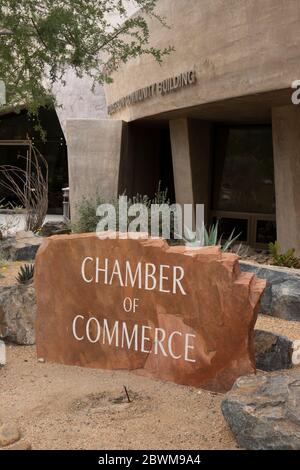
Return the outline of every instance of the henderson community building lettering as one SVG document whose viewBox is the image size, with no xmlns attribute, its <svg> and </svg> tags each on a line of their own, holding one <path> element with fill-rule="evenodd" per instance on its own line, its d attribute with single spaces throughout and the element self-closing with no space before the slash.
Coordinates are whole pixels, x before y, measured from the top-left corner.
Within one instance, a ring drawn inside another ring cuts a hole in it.
<svg viewBox="0 0 300 470">
<path fill-rule="evenodd" d="M 128 95 L 120 99 L 114 103 L 108 106 L 108 114 L 111 115 L 129 106 L 152 98 L 156 96 L 161 95 L 162 96 L 179 90 L 190 86 L 196 83 L 196 72 L 192 70 L 166 79 L 135 91 Z"/>
</svg>

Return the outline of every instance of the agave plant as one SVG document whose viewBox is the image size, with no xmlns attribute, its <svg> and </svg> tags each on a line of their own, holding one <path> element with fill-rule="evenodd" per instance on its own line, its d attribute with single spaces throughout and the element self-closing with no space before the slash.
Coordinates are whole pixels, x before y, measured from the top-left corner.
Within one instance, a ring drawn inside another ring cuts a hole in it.
<svg viewBox="0 0 300 470">
<path fill-rule="evenodd" d="M 32 282 L 33 281 L 34 271 L 34 266 L 33 264 L 29 265 L 30 264 L 26 264 L 22 266 L 21 266 L 17 276 L 16 279 L 19 284 L 28 284 Z"/>
<path fill-rule="evenodd" d="M 223 244 L 223 235 L 218 236 L 219 228 L 219 222 L 215 223 L 207 229 L 204 225 L 201 229 L 197 228 L 196 232 L 191 231 L 188 227 L 185 227 L 185 234 L 187 234 L 187 238 L 183 238 L 186 246 L 194 247 L 213 246 L 220 246 L 223 252 L 228 251 L 237 240 L 241 234 L 234 236 L 235 232 L 235 228 L 232 232 L 227 240 Z"/>
</svg>

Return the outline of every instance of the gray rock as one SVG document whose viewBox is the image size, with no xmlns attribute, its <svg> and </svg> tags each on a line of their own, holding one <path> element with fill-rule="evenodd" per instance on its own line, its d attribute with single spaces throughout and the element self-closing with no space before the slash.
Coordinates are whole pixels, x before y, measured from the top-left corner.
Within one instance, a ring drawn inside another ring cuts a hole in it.
<svg viewBox="0 0 300 470">
<path fill-rule="evenodd" d="M 35 344 L 35 325 L 36 309 L 35 292 L 32 285 L 14 285 L 12 286 L 5 286 L 0 288 L 0 338 L 22 345 L 30 345 Z"/>
<path fill-rule="evenodd" d="M 245 272 L 253 272 L 260 278 L 267 279 L 267 285 L 261 300 L 260 307 L 260 313 L 288 320 L 296 321 L 300 321 L 300 270 L 289 269 L 263 265 L 246 262 L 240 262 L 241 269 Z"/>
<path fill-rule="evenodd" d="M 274 372 L 266 375 L 250 376 L 242 377 L 237 380 L 232 389 L 225 397 L 221 406 L 223 414 L 240 447 L 251 450 L 300 450 L 300 373 L 294 370 L 285 372 Z"/>
<path fill-rule="evenodd" d="M 13 237 L 5 237 L 7 238 L 0 239 L 0 253 L 5 259 L 9 259 L 10 255 L 10 251 L 12 248 L 15 242 L 15 238 Z"/>
<path fill-rule="evenodd" d="M 53 222 L 46 222 L 43 226 L 40 232 L 40 235 L 44 237 L 48 237 L 54 235 L 70 234 L 70 229 L 65 222 L 61 221 L 55 221 Z"/>
<path fill-rule="evenodd" d="M 260 330 L 256 330 L 254 339 L 255 345 L 255 351 L 256 367 L 260 370 L 268 372 L 292 368 L 293 342 L 286 337 L 271 332 Z"/>
<path fill-rule="evenodd" d="M 13 246 L 11 250 L 10 256 L 13 261 L 28 261 L 34 259 L 39 248 L 42 243 L 43 239 L 44 238 L 36 236 L 31 232 L 20 232 L 16 234 L 16 241 Z"/>
<path fill-rule="evenodd" d="M 28 261 L 34 259 L 39 248 L 43 241 L 43 237 L 36 236 L 31 232 L 18 232 L 15 237 L 10 237 L 0 242 L 0 249 L 7 259 L 14 261 Z"/>
<path fill-rule="evenodd" d="M 6 347 L 5 343 L 1 340 L 0 341 L 0 367 L 6 365 Z"/>
</svg>

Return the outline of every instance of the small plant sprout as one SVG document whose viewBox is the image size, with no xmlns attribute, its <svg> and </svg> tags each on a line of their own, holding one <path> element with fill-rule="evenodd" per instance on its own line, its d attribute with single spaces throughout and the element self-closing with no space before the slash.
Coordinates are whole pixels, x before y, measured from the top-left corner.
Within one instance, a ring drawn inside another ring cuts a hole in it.
<svg viewBox="0 0 300 470">
<path fill-rule="evenodd" d="M 273 259 L 273 265 L 278 266 L 298 269 L 300 268 L 300 259 L 295 256 L 296 249 L 292 248 L 283 253 L 280 252 L 280 246 L 278 242 L 277 241 L 274 243 L 270 243 L 269 246 L 269 250 L 271 255 Z"/>
</svg>

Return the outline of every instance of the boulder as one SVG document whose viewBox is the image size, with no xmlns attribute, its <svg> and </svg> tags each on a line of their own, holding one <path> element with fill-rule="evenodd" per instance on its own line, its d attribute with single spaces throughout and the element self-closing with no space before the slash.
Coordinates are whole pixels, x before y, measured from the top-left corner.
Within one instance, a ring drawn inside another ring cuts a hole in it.
<svg viewBox="0 0 300 470">
<path fill-rule="evenodd" d="M 300 450 L 300 372 L 293 370 L 284 372 L 275 372 L 264 375 L 240 377 L 235 383 L 231 391 L 227 393 L 221 405 L 223 414 L 240 447 L 250 450 Z"/>
<path fill-rule="evenodd" d="M 263 371 L 273 371 L 292 368 L 293 342 L 288 339 L 288 338 L 268 331 L 256 330 L 255 333 L 255 349 L 256 367 Z"/>
<path fill-rule="evenodd" d="M 43 238 L 35 235 L 30 231 L 28 232 L 20 232 L 16 234 L 16 241 L 11 250 L 10 256 L 13 261 L 28 261 L 34 259 L 39 248 L 42 243 Z"/>
<path fill-rule="evenodd" d="M 18 429 L 14 424 L 0 420 L 0 447 L 3 447 L 8 446 L 15 443 L 20 440 L 21 435 Z"/>
<path fill-rule="evenodd" d="M 4 286 L 0 288 L 0 338 L 5 339 L 20 345 L 33 345 L 35 342 L 35 323 L 36 311 L 35 292 L 32 285 L 15 285 L 11 286 Z"/>
<path fill-rule="evenodd" d="M 22 231 L 17 233 L 14 237 L 9 237 L 5 239 L 0 242 L 0 249 L 3 253 L 7 259 L 14 261 L 26 261 L 33 260 L 35 257 L 38 249 L 42 243 L 43 237 L 36 236 L 31 232 Z"/>
<path fill-rule="evenodd" d="M 102 234 L 80 234 L 56 236 L 46 239 L 36 258 L 35 271 L 35 285 L 38 309 L 36 326 L 37 344 L 37 357 L 52 362 L 110 370 L 127 370 L 180 384 L 200 387 L 215 391 L 230 390 L 237 377 L 251 373 L 255 370 L 253 331 L 257 316 L 257 306 L 266 282 L 256 278 L 253 274 L 241 273 L 236 255 L 222 252 L 219 247 L 171 247 L 162 239 L 149 238 L 148 234 L 119 234 L 106 232 Z M 128 301 L 133 302 L 135 314 L 129 314 Z"/>
<path fill-rule="evenodd" d="M 0 340 L 0 366 L 4 366 L 6 363 L 6 346 L 4 342 Z"/>
<path fill-rule="evenodd" d="M 49 221 L 44 224 L 40 232 L 40 235 L 44 237 L 49 237 L 55 235 L 59 235 L 66 234 L 70 233 L 70 229 L 66 223 L 62 221 L 55 221 L 51 222 Z"/>
<path fill-rule="evenodd" d="M 249 272 L 253 273 L 259 277 L 266 279 L 267 283 L 264 293 L 261 299 L 260 308 L 260 313 L 288 320 L 296 321 L 300 321 L 300 270 L 263 265 L 240 261 L 240 267 L 243 272 Z"/>
<path fill-rule="evenodd" d="M 0 450 L 14 451 L 17 450 L 17 451 L 32 450 L 32 446 L 31 443 L 24 439 L 22 439 L 12 444 L 1 449 Z"/>
<path fill-rule="evenodd" d="M 292 361 L 293 365 L 298 366 L 300 365 L 300 340 L 297 340 L 293 342 L 293 348 Z"/>
</svg>

